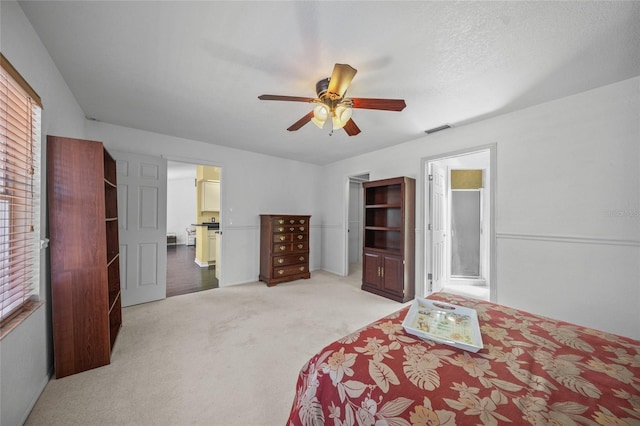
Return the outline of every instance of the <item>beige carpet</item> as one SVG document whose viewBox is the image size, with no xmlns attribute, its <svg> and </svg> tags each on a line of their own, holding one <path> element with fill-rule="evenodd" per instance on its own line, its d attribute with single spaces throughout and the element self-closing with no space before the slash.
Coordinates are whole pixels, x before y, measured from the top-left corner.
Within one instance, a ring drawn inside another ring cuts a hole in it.
<svg viewBox="0 0 640 426">
<path fill-rule="evenodd" d="M 312 272 L 312 279 L 285 283 L 269 288 L 261 282 L 205 291 L 171 298 L 161 301 L 125 308 L 123 312 L 123 325 L 115 345 L 111 365 L 49 382 L 27 421 L 26 425 L 112 425 L 119 424 L 142 425 L 285 425 L 293 400 L 298 371 L 310 357 L 328 343 L 404 306 L 398 303 L 360 290 L 360 272 L 356 270 L 348 277 L 340 277 L 321 271 Z"/>
</svg>

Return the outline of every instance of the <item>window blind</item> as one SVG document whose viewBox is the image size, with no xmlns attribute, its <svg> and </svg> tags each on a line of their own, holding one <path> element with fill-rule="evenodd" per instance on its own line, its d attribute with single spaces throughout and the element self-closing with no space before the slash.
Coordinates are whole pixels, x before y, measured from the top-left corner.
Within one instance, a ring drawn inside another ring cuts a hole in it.
<svg viewBox="0 0 640 426">
<path fill-rule="evenodd" d="M 40 170 L 40 116 L 41 106 L 39 98 L 5 58 L 0 54 L 1 63 L 0 72 L 0 324 L 20 312 L 30 298 L 37 294 L 39 277 Z"/>
</svg>

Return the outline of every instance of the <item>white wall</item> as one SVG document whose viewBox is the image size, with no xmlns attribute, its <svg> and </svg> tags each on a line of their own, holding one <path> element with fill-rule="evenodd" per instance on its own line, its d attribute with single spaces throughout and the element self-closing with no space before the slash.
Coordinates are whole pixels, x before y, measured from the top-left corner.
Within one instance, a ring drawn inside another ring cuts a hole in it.
<svg viewBox="0 0 640 426">
<path fill-rule="evenodd" d="M 175 233 L 177 238 L 177 244 L 186 244 L 186 228 L 192 224 L 197 223 L 196 216 L 196 199 L 197 193 L 195 185 L 195 164 L 194 167 L 194 178 L 184 178 L 168 179 L 167 184 L 167 233 Z"/>
<path fill-rule="evenodd" d="M 0 4 L 0 36 L 2 53 L 30 84 L 43 100 L 42 122 L 43 150 L 42 163 L 42 195 L 46 184 L 46 145 L 45 138 L 47 134 L 62 135 L 80 138 L 84 137 L 84 115 L 31 25 L 16 2 L 2 0 Z M 9 426 L 23 423 L 47 382 L 52 370 L 52 354 L 50 315 L 50 305 L 47 303 L 38 309 L 0 342 L 0 424 Z M 40 294 L 43 300 L 49 301 L 47 252 L 43 249 L 41 256 Z M 46 220 L 45 203 L 41 202 L 42 217 L 40 229 L 42 234 L 46 236 Z"/>
<path fill-rule="evenodd" d="M 421 159 L 493 143 L 497 143 L 496 195 L 497 269 L 497 301 L 517 308 L 640 339 L 640 127 L 638 116 L 640 109 L 640 77 L 491 119 L 426 136 L 404 144 L 331 164 L 323 169 L 322 205 L 329 206 L 324 210 L 323 269 L 344 274 L 344 228 L 345 184 L 348 175 L 370 172 L 372 180 L 404 175 L 417 178 L 416 218 L 421 218 L 424 189 L 420 176 Z M 418 219 L 416 238 L 416 278 L 423 278 L 423 230 Z"/>
<path fill-rule="evenodd" d="M 310 232 L 310 270 L 322 268 L 321 241 L 323 222 L 321 204 L 314 189 L 320 187 L 321 167 L 225 147 L 102 123 L 86 121 L 88 138 L 102 141 L 108 149 L 112 149 L 165 157 L 169 160 L 198 164 L 208 163 L 222 168 L 221 190 L 222 222 L 222 263 L 223 267 L 220 287 L 257 281 L 259 273 L 259 214 L 312 214 Z"/>
</svg>

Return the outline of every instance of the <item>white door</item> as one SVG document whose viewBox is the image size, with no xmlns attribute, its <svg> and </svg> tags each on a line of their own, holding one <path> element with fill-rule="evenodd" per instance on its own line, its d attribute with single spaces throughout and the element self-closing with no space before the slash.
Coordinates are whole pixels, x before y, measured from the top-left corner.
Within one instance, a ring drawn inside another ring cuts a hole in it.
<svg viewBox="0 0 640 426">
<path fill-rule="evenodd" d="M 431 168 L 430 212 L 431 232 L 431 245 L 432 285 L 431 292 L 437 292 L 442 290 L 446 276 L 446 213 L 446 180 L 446 170 L 435 163 L 431 163 Z"/>
<path fill-rule="evenodd" d="M 128 306 L 166 298 L 166 265 L 167 261 L 166 230 L 167 165 L 166 160 L 162 158 L 116 151 L 109 151 L 117 165 L 119 239 L 120 243 L 122 306 Z"/>
</svg>

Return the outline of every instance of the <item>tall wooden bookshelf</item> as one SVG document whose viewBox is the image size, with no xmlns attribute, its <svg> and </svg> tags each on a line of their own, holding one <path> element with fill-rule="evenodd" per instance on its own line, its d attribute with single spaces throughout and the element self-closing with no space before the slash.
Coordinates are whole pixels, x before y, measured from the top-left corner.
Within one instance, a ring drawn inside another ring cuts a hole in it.
<svg viewBox="0 0 640 426">
<path fill-rule="evenodd" d="M 116 168 L 115 162 L 100 142 L 52 136 L 47 136 L 47 186 L 50 250 L 51 289 L 55 375 L 59 378 L 105 365 L 110 363 L 111 351 L 122 323 L 121 309 Z"/>
<path fill-rule="evenodd" d="M 364 229 L 362 289 L 404 303 L 414 298 L 415 292 L 414 278 L 415 274 L 415 180 L 407 176 L 363 183 L 364 201 Z"/>
</svg>

